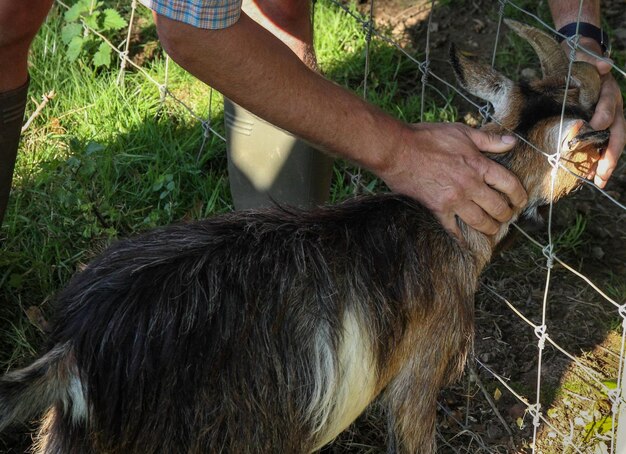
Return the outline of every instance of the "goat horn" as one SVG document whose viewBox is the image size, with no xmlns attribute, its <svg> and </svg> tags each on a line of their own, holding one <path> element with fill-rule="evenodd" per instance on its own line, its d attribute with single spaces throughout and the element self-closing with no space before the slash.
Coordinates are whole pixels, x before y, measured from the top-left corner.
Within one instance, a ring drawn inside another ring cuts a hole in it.
<svg viewBox="0 0 626 454">
<path fill-rule="evenodd" d="M 538 29 L 522 23 L 509 19 L 505 19 L 506 24 L 520 36 L 529 42 L 539 57 L 544 77 L 559 75 L 566 76 L 569 64 L 569 60 L 561 47 L 553 37 L 546 33 Z M 600 93 L 601 81 L 598 72 L 594 66 L 586 62 L 577 61 L 572 64 L 571 78 L 575 81 L 575 85 L 579 90 L 579 101 L 582 106 L 587 109 L 591 109 L 597 102 Z"/>
<path fill-rule="evenodd" d="M 562 74 L 567 71 L 569 61 L 560 45 L 548 34 L 538 29 L 511 19 L 504 19 L 505 23 L 519 36 L 529 42 L 539 57 L 543 74 L 544 77 L 553 75 Z"/>
</svg>

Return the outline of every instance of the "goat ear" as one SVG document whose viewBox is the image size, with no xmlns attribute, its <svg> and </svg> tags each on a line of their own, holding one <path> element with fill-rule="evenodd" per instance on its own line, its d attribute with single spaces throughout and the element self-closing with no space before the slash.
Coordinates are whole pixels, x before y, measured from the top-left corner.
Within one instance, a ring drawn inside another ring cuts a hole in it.
<svg viewBox="0 0 626 454">
<path fill-rule="evenodd" d="M 512 81 L 489 66 L 466 57 L 452 44 L 450 50 L 450 60 L 458 81 L 460 85 L 470 93 L 485 100 L 490 102 L 494 108 L 496 118 L 500 119 L 505 116 L 509 110 L 514 84 Z"/>
<path fill-rule="evenodd" d="M 504 19 L 505 23 L 519 36 L 525 39 L 533 48 L 540 59 L 543 77 L 567 76 L 569 61 L 560 44 L 549 34 L 534 27 L 509 19 Z M 601 85 L 600 75 L 594 65 L 581 61 L 575 61 L 570 74 L 580 88 L 579 97 L 580 104 L 586 109 L 593 109 L 599 97 Z"/>
</svg>

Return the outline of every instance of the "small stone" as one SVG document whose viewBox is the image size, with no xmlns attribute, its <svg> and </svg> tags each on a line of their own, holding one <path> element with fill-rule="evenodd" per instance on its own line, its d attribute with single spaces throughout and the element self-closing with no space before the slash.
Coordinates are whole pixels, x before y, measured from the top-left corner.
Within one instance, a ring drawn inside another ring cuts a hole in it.
<svg viewBox="0 0 626 454">
<path fill-rule="evenodd" d="M 473 113 L 472 112 L 468 112 L 464 117 L 464 122 L 469 126 L 474 128 L 480 126 L 481 122 L 481 119 Z"/>
<path fill-rule="evenodd" d="M 481 33 L 485 28 L 485 22 L 482 21 L 482 20 L 474 18 L 474 19 L 471 20 L 475 23 L 474 24 L 473 28 L 476 33 Z"/>
<path fill-rule="evenodd" d="M 593 246 L 591 250 L 592 256 L 596 259 L 600 260 L 605 256 L 605 252 L 603 250 L 600 246 Z"/>
<path fill-rule="evenodd" d="M 503 436 L 503 432 L 498 425 L 491 424 L 487 426 L 487 436 L 491 439 L 497 439 Z"/>
<path fill-rule="evenodd" d="M 508 412 L 509 416 L 513 419 L 517 419 L 523 417 L 526 411 L 526 406 L 521 403 L 517 403 L 508 408 Z"/>
<path fill-rule="evenodd" d="M 623 14 L 621 8 L 617 7 L 609 7 L 605 9 L 603 9 L 603 16 L 610 17 L 612 17 Z"/>
<path fill-rule="evenodd" d="M 580 417 L 576 417 L 574 420 L 574 424 L 577 426 L 584 426 L 586 425 L 584 419 Z"/>
<path fill-rule="evenodd" d="M 609 449 L 605 442 L 600 441 L 596 446 L 594 452 L 594 454 L 609 454 Z"/>
<path fill-rule="evenodd" d="M 520 74 L 523 79 L 528 80 L 532 80 L 537 78 L 537 71 L 533 68 L 523 68 Z"/>
<path fill-rule="evenodd" d="M 605 228 L 601 227 L 596 224 L 591 224 L 588 228 L 589 233 L 593 235 L 593 236 L 601 239 L 605 239 L 611 236 L 609 232 Z"/>
</svg>

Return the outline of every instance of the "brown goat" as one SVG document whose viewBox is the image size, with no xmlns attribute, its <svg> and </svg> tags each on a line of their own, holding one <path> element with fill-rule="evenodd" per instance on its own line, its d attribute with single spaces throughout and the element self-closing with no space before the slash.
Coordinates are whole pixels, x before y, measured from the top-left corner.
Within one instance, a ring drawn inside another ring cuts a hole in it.
<svg viewBox="0 0 626 454">
<path fill-rule="evenodd" d="M 473 300 L 478 277 L 509 225 L 504 225 L 494 239 L 460 224 L 464 245 L 444 230 L 429 211 L 408 197 L 388 194 L 361 198 L 307 212 L 280 208 L 232 213 L 190 224 L 166 227 L 114 244 L 74 277 L 57 299 L 58 310 L 48 352 L 26 368 L 11 372 L 0 379 L 0 427 L 46 410 L 35 452 L 48 454 L 111 453 L 290 453 L 315 451 L 333 440 L 379 395 L 389 412 L 390 452 L 433 453 L 437 394 L 461 373 L 473 334 Z M 568 62 L 558 44 L 544 32 L 510 21 L 509 25 L 533 45 L 541 61 L 545 78 L 527 85 L 516 84 L 489 67 L 452 52 L 452 63 L 460 83 L 470 92 L 493 103 L 496 121 L 484 127 L 498 134 L 511 129 L 542 150 L 561 150 L 564 164 L 577 175 L 586 175 L 606 144 L 608 133 L 591 131 L 586 122 L 598 97 L 599 77 L 590 65 L 576 62 L 565 110 L 563 144 L 557 143 Z M 550 200 L 550 165 L 542 154 L 521 140 L 509 154 L 491 156 L 518 175 L 529 195 L 529 212 Z M 554 199 L 569 193 L 580 181 L 560 169 Z"/>
</svg>

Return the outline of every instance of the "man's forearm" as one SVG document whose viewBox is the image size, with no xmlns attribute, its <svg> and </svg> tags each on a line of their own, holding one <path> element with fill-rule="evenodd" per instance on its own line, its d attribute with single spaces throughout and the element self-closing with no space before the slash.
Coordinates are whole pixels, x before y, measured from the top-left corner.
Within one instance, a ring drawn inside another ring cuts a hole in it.
<svg viewBox="0 0 626 454">
<path fill-rule="evenodd" d="M 158 17 L 158 28 L 166 49 L 190 72 L 234 101 L 270 122 L 336 154 L 340 155 L 376 172 L 383 170 L 406 126 L 360 98 L 310 70 L 280 41 L 244 14 L 233 27 L 216 31 L 199 29 Z"/>
<path fill-rule="evenodd" d="M 509 220 L 513 211 L 494 190 L 502 191 L 514 206 L 520 207 L 525 204 L 526 194 L 521 184 L 513 174 L 481 154 L 480 150 L 497 153 L 511 150 L 514 141 L 459 125 L 449 124 L 411 126 L 395 119 L 362 99 L 311 70 L 274 36 L 242 13 L 238 22 L 231 27 L 218 31 L 202 30 L 157 16 L 157 30 L 166 51 L 184 68 L 234 101 L 273 124 L 293 133 L 332 153 L 339 155 L 373 171 L 394 191 L 413 197 L 432 211 L 446 229 L 459 235 L 456 216 L 483 233 L 492 235 L 498 231 L 498 223 Z M 486 183 L 486 174 L 490 179 L 493 188 Z"/>
<path fill-rule="evenodd" d="M 590 125 L 597 130 L 609 129 L 611 134 L 607 149 L 598 163 L 593 175 L 595 184 L 603 189 L 616 166 L 626 142 L 626 120 L 624 119 L 622 94 L 619 86 L 611 74 L 611 63 L 603 59 L 598 59 L 584 51 L 579 50 L 576 55 L 577 60 L 586 61 L 595 66 L 601 76 L 602 84 L 599 98 Z M 549 0 L 550 7 L 557 30 L 570 23 L 576 23 L 579 18 L 580 0 Z M 598 0 L 584 0 L 580 14 L 580 21 L 589 23 L 601 29 L 600 4 Z M 603 54 L 605 43 L 597 42 L 603 39 L 596 37 L 582 36 L 579 42 L 583 47 L 599 56 Z M 569 43 L 563 41 L 562 46 L 564 51 L 569 53 Z"/>
<path fill-rule="evenodd" d="M 550 0 L 549 4 L 552 16 L 557 30 L 568 24 L 577 22 L 580 4 L 580 0 Z M 589 23 L 600 28 L 600 4 L 598 0 L 583 0 L 580 17 L 580 21 Z"/>
<path fill-rule="evenodd" d="M 580 0 L 550 0 L 549 4 L 552 16 L 557 30 L 568 24 L 577 22 L 579 17 Z M 600 2 L 597 0 L 583 0 L 582 7 L 580 11 L 580 22 L 586 22 L 600 28 L 601 24 Z M 584 36 L 580 38 L 580 44 L 589 50 L 601 55 L 602 51 L 600 44 L 595 40 Z M 563 44 L 564 50 L 568 50 L 567 44 Z"/>
</svg>

